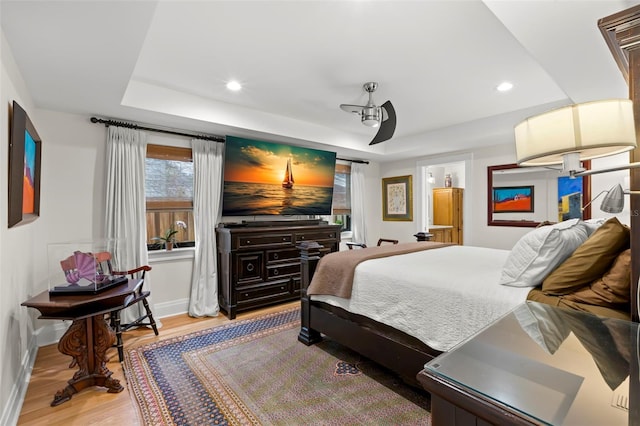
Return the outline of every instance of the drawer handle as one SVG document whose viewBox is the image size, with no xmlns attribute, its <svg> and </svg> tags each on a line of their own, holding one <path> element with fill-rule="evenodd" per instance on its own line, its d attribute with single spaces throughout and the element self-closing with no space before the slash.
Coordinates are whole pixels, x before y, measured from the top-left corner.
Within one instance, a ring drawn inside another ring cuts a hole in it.
<svg viewBox="0 0 640 426">
<path fill-rule="evenodd" d="M 284 237 L 283 236 L 282 241 L 287 241 L 287 239 L 288 238 Z"/>
<path fill-rule="evenodd" d="M 277 253 L 274 253 L 273 258 L 277 260 L 279 257 Z"/>
<path fill-rule="evenodd" d="M 251 242 L 251 240 L 246 240 L 246 244 L 250 244 Z"/>
<path fill-rule="evenodd" d="M 273 274 L 277 276 L 278 274 L 279 276 L 279 272 L 278 269 L 274 269 L 273 272 Z"/>
<path fill-rule="evenodd" d="M 246 268 L 248 272 L 252 272 L 254 269 L 254 265 L 249 263 L 250 264 L 247 264 Z"/>
<path fill-rule="evenodd" d="M 244 294 L 245 297 L 249 297 L 249 294 L 247 293 Z"/>
<path fill-rule="evenodd" d="M 285 287 L 283 286 L 281 286 L 281 290 L 285 290 Z"/>
<path fill-rule="evenodd" d="M 306 238 L 303 236 L 301 236 L 301 239 L 303 240 Z"/>
</svg>

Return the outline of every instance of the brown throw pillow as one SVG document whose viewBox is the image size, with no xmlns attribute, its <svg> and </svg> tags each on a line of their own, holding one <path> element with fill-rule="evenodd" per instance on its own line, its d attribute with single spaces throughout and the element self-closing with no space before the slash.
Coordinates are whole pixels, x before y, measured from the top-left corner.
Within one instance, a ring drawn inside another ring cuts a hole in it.
<svg viewBox="0 0 640 426">
<path fill-rule="evenodd" d="M 630 274 L 631 250 L 627 249 L 618 255 L 611 268 L 601 277 L 592 282 L 590 286 L 582 288 L 573 293 L 567 294 L 565 298 L 573 301 L 618 309 L 628 306 L 630 299 Z"/>
<path fill-rule="evenodd" d="M 565 295 L 586 286 L 602 276 L 611 266 L 618 254 L 629 247 L 630 241 L 630 233 L 629 228 L 619 222 L 617 218 L 613 217 L 596 230 L 584 243 L 575 250 L 573 254 L 544 279 L 541 290 L 546 294 L 553 295 Z"/>
</svg>

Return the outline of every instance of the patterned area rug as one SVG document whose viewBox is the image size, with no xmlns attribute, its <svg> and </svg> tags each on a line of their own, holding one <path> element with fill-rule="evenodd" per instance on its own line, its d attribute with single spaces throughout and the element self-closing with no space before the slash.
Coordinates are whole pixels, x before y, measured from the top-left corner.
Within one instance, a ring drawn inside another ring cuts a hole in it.
<svg viewBox="0 0 640 426">
<path fill-rule="evenodd" d="M 297 341 L 300 312 L 296 309 L 249 320 L 236 320 L 224 325 L 128 350 L 125 354 L 124 366 L 130 392 L 139 407 L 141 422 L 147 425 L 253 425 L 327 425 L 331 424 L 372 425 L 430 424 L 428 396 L 406 385 L 391 373 L 351 351 L 327 339 L 321 343 L 308 347 Z"/>
</svg>

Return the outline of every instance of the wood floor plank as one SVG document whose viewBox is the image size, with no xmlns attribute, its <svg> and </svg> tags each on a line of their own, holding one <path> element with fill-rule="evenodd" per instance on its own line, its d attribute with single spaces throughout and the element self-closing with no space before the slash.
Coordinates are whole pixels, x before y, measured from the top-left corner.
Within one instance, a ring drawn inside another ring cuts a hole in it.
<svg viewBox="0 0 640 426">
<path fill-rule="evenodd" d="M 70 400 L 56 407 L 49 406 L 56 392 L 64 388 L 77 369 L 68 368 L 72 358 L 60 353 L 55 344 L 39 348 L 17 425 L 32 426 L 40 426 L 63 425 L 67 426 L 106 425 L 139 425 L 137 410 L 127 388 L 122 365 L 118 360 L 117 352 L 114 347 L 107 352 L 110 357 L 108 367 L 125 388 L 122 392 L 114 394 L 107 393 L 105 388 L 91 387 L 73 395 Z M 162 327 L 159 336 L 155 336 L 152 330 L 145 328 L 127 331 L 123 336 L 125 350 L 135 345 L 144 344 L 212 327 L 229 322 L 223 314 L 213 318 L 192 318 L 185 314 L 161 319 Z M 298 301 L 238 314 L 236 320 L 247 319 L 267 313 L 277 312 L 299 305 Z"/>
</svg>

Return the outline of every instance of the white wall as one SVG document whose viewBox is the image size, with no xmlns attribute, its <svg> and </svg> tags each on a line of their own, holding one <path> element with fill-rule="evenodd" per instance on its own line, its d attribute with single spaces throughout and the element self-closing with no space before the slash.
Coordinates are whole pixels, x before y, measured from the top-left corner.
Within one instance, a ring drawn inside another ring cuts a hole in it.
<svg viewBox="0 0 640 426">
<path fill-rule="evenodd" d="M 8 229 L 7 203 L 8 193 L 8 173 L 6 167 L 8 160 L 10 106 L 15 99 L 28 112 L 32 120 L 37 122 L 39 117 L 33 106 L 32 100 L 25 86 L 5 39 L 3 32 L 0 41 L 1 62 L 0 83 L 0 161 L 2 172 L 0 176 L 0 197 L 3 201 L 0 210 L 0 284 L 3 288 L 0 292 L 0 343 L 3 349 L 0 353 L 0 407 L 2 411 L 0 418 L 0 424 L 14 424 L 20 409 L 21 396 L 26 390 L 28 372 L 23 366 L 30 365 L 35 357 L 35 349 L 28 351 L 34 340 L 34 328 L 32 319 L 35 315 L 19 304 L 26 300 L 44 281 L 42 262 L 42 251 L 38 249 L 38 235 L 45 231 L 45 222 L 39 219 L 28 225 L 18 226 Z"/>
<path fill-rule="evenodd" d="M 379 215 L 377 219 L 378 227 L 378 233 L 376 234 L 367 230 L 370 239 L 374 244 L 378 238 L 385 238 L 396 239 L 402 242 L 416 241 L 413 235 L 418 231 L 417 227 L 416 208 L 421 199 L 414 196 L 419 193 L 418 184 L 418 178 L 416 175 L 416 159 L 408 159 L 410 160 L 398 161 L 391 163 L 384 163 L 380 165 L 380 174 L 378 178 L 378 198 L 377 200 Z M 411 175 L 412 179 L 413 209 L 413 221 L 382 221 L 382 178 Z"/>
</svg>

